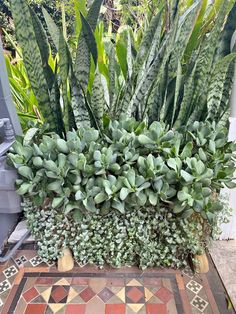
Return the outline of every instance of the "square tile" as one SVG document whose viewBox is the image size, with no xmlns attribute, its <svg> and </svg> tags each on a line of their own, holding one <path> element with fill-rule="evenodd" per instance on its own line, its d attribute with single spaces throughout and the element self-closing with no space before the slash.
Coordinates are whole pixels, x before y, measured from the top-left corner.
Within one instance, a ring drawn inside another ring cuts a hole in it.
<svg viewBox="0 0 236 314">
<path fill-rule="evenodd" d="M 155 295 L 163 302 L 166 303 L 172 298 L 173 298 L 173 294 L 167 289 L 163 287 L 161 287 L 156 293 Z"/>
<path fill-rule="evenodd" d="M 154 304 L 148 303 L 150 304 L 146 304 L 146 314 L 167 314 L 167 309 L 165 304 Z"/>
<path fill-rule="evenodd" d="M 95 294 L 93 290 L 89 287 L 88 287 L 85 289 L 79 294 L 80 296 L 84 301 L 85 302 L 87 302 L 95 296 Z"/>
<path fill-rule="evenodd" d="M 23 255 L 19 257 L 15 259 L 14 258 L 14 262 L 15 262 L 17 266 L 20 266 L 26 263 L 27 263 L 28 259 Z"/>
<path fill-rule="evenodd" d="M 3 273 L 7 279 L 8 278 L 9 278 L 13 276 L 18 272 L 17 268 L 13 265 L 9 267 L 4 270 Z"/>
<path fill-rule="evenodd" d="M 139 287 L 141 286 L 136 287 L 132 286 L 127 286 L 125 287 L 126 299 L 126 303 L 144 303 L 145 301 L 144 287 Z"/>
<path fill-rule="evenodd" d="M 199 283 L 194 280 L 191 280 L 186 286 L 189 290 L 196 294 L 198 294 L 203 287 L 203 286 L 199 284 Z"/>
<path fill-rule="evenodd" d="M 109 300 L 111 299 L 111 298 L 114 294 L 111 290 L 106 287 L 97 295 L 103 300 L 104 304 L 105 303 Z"/>
<path fill-rule="evenodd" d="M 1 282 L 0 283 L 0 294 L 4 293 L 6 291 L 11 288 L 11 284 L 10 283 L 7 279 Z"/>
<path fill-rule="evenodd" d="M 52 287 L 51 294 L 49 299 L 49 303 L 66 303 L 68 294 L 69 292 L 69 286 L 57 286 L 57 285 Z"/>
<path fill-rule="evenodd" d="M 53 282 L 53 278 L 44 277 L 40 277 L 36 279 L 35 284 L 38 285 L 52 285 L 54 281 Z"/>
<path fill-rule="evenodd" d="M 28 304 L 24 314 L 45 314 L 45 312 L 47 305 L 45 304 Z"/>
<path fill-rule="evenodd" d="M 28 303 L 39 295 L 38 291 L 34 288 L 36 287 L 33 287 L 31 288 L 25 292 L 24 291 L 23 296 L 26 302 Z"/>
<path fill-rule="evenodd" d="M 191 302 L 191 306 L 192 305 L 199 310 L 199 311 L 203 313 L 206 308 L 208 304 L 209 303 L 200 297 L 201 296 L 196 295 Z"/>
<path fill-rule="evenodd" d="M 105 309 L 105 314 L 125 314 L 126 310 L 126 308 L 125 304 L 106 304 Z"/>
<path fill-rule="evenodd" d="M 40 256 L 37 255 L 35 256 L 29 260 L 30 264 L 34 267 L 35 267 L 42 263 L 43 261 Z"/>
<path fill-rule="evenodd" d="M 66 306 L 66 309 L 65 314 L 85 314 L 85 304 L 70 304 Z"/>
</svg>

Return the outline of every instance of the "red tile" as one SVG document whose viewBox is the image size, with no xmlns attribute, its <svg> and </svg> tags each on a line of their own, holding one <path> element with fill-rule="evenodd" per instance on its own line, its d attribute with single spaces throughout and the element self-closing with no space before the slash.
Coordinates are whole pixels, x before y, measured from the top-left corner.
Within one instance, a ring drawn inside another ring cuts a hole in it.
<svg viewBox="0 0 236 314">
<path fill-rule="evenodd" d="M 68 295 L 68 291 L 62 286 L 57 286 L 55 287 L 54 285 L 53 290 L 51 293 L 51 297 L 57 302 L 55 303 L 58 303 Z"/>
<path fill-rule="evenodd" d="M 88 285 L 89 278 L 83 277 L 73 277 L 72 280 L 71 285 L 81 285 L 85 286 Z"/>
<path fill-rule="evenodd" d="M 154 304 L 148 303 L 150 304 L 146 304 L 146 314 L 167 314 L 167 312 L 166 305 L 164 304 Z"/>
<path fill-rule="evenodd" d="M 167 289 L 163 287 L 161 288 L 156 292 L 156 296 L 162 301 L 165 303 L 167 303 L 173 296 L 173 294 Z"/>
<path fill-rule="evenodd" d="M 28 303 L 33 299 L 39 295 L 38 291 L 33 287 L 31 288 L 24 293 L 23 296 L 26 302 Z"/>
<path fill-rule="evenodd" d="M 42 277 L 38 277 L 35 283 L 35 284 L 42 285 L 52 285 L 53 283 L 53 278 L 49 278 L 45 277 L 46 278 Z"/>
<path fill-rule="evenodd" d="M 91 288 L 89 287 L 88 287 L 79 294 L 80 296 L 84 301 L 84 302 L 88 302 L 91 298 L 95 296 L 95 294 Z"/>
<path fill-rule="evenodd" d="M 27 306 L 26 310 L 24 314 L 45 314 L 46 309 L 47 305 L 48 304 L 31 304 L 27 305 Z"/>
<path fill-rule="evenodd" d="M 65 314 L 85 314 L 85 304 L 70 304 L 68 305 L 67 305 Z"/>
<path fill-rule="evenodd" d="M 125 304 L 106 304 L 105 310 L 105 314 L 125 314 Z"/>
<path fill-rule="evenodd" d="M 126 295 L 129 299 L 135 303 L 139 302 L 142 297 L 144 297 L 144 295 L 142 291 L 140 291 L 139 287 L 126 287 Z M 130 288 L 130 290 L 127 289 Z M 131 302 L 126 302 L 129 303 Z"/>
</svg>

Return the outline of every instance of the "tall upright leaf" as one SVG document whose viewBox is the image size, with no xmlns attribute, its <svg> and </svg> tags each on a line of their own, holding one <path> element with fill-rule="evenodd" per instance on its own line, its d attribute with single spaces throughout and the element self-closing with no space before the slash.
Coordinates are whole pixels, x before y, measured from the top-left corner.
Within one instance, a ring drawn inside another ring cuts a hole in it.
<svg viewBox="0 0 236 314">
<path fill-rule="evenodd" d="M 42 9 L 43 14 L 47 25 L 49 33 L 55 46 L 58 52 L 59 46 L 60 31 L 56 24 L 53 20 L 48 12 L 43 8 Z"/>
<path fill-rule="evenodd" d="M 56 120 L 55 113 L 52 109 L 50 105 L 50 101 L 47 82 L 44 75 L 43 64 L 41 56 L 39 47 L 37 43 L 31 16 L 27 2 L 24 0 L 12 0 L 11 3 L 12 12 L 16 29 L 16 33 L 17 37 L 22 49 L 25 65 L 30 82 L 38 101 L 40 108 L 45 120 L 49 123 L 52 129 L 56 129 Z"/>
<path fill-rule="evenodd" d="M 93 83 L 91 99 L 91 109 L 93 110 L 95 118 L 96 118 L 97 122 L 101 129 L 103 122 L 102 120 L 103 118 L 105 104 L 105 101 L 102 83 L 101 80 L 101 76 L 97 69 L 97 71 L 95 73 L 94 83 Z"/>
<path fill-rule="evenodd" d="M 88 82 L 89 78 L 90 66 L 91 62 L 90 57 L 90 53 L 88 45 L 85 36 L 84 32 L 82 32 L 79 37 L 76 55 L 75 66 L 75 75 L 77 79 L 80 83 L 83 90 L 86 91 L 87 89 Z M 97 22 L 100 10 L 103 0 L 94 0 L 92 5 L 89 11 L 86 19 L 91 28 L 92 31 L 94 31 L 96 27 Z"/>
</svg>

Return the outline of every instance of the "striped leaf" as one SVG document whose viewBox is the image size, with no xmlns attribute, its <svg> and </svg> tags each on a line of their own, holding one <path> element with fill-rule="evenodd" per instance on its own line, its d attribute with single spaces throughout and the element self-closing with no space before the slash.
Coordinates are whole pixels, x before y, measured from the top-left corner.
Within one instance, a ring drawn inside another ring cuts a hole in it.
<svg viewBox="0 0 236 314">
<path fill-rule="evenodd" d="M 45 78 L 46 78 L 49 90 L 51 90 L 54 80 L 54 74 L 51 68 L 48 63 L 49 56 L 50 52 L 50 48 L 48 40 L 47 35 L 40 20 L 35 12 L 29 7 L 30 12 L 34 29 L 35 36 L 37 43 L 38 44 L 42 60 Z"/>
<path fill-rule="evenodd" d="M 109 95 L 111 108 L 110 108 L 112 112 L 113 110 L 113 103 L 115 91 L 116 86 L 115 85 L 116 78 L 115 65 L 116 67 L 115 51 L 113 47 L 113 45 L 110 50 L 109 59 Z"/>
<path fill-rule="evenodd" d="M 69 51 L 63 34 L 61 31 L 59 39 L 59 48 L 58 52 L 59 56 L 59 65 L 60 71 L 61 85 L 62 93 L 63 105 L 63 109 L 64 115 L 63 115 L 66 132 L 72 129 L 69 123 L 70 119 L 72 119 L 68 116 L 72 113 L 71 112 L 69 108 L 68 93 L 68 87 L 67 89 L 68 83 L 69 63 L 69 55 L 68 57 Z"/>
<path fill-rule="evenodd" d="M 49 95 L 47 82 L 44 75 L 43 64 L 41 56 L 39 47 L 37 43 L 33 25 L 31 15 L 26 0 L 12 0 L 11 4 L 12 12 L 16 29 L 16 35 L 21 46 L 25 65 L 30 82 L 33 90 L 39 103 L 40 109 L 46 122 L 50 124 L 51 129 L 56 130 L 56 117 L 51 107 Z"/>
<path fill-rule="evenodd" d="M 43 15 L 46 22 L 49 33 L 55 46 L 58 52 L 59 48 L 60 29 L 59 31 L 59 29 L 47 11 L 43 8 L 42 9 Z"/>
<path fill-rule="evenodd" d="M 71 107 L 73 111 L 75 122 L 77 129 L 85 127 L 90 127 L 90 118 L 89 113 L 86 107 L 86 104 L 84 94 L 82 89 L 78 83 L 77 82 L 76 78 L 72 75 L 70 82 L 71 84 Z"/>
<path fill-rule="evenodd" d="M 89 24 L 86 20 L 82 14 L 81 13 L 82 29 L 83 36 L 85 40 L 91 54 L 92 55 L 95 66 L 96 66 L 97 62 L 98 54 L 97 50 L 97 46 L 94 35 L 92 29 Z"/>
<path fill-rule="evenodd" d="M 207 118 L 211 120 L 215 120 L 220 114 L 220 113 L 225 111 L 225 108 L 220 108 L 224 91 L 224 85 L 225 81 L 228 71 L 228 69 L 231 63 L 236 57 L 236 53 L 232 53 L 221 59 L 216 63 L 216 64 L 213 72 L 211 77 L 212 77 L 208 91 L 207 100 L 208 111 L 208 115 Z"/>
<path fill-rule="evenodd" d="M 80 83 L 82 89 L 86 92 L 88 84 L 89 79 L 90 67 L 91 64 L 89 47 L 86 41 L 84 34 L 84 32 L 81 32 L 80 37 L 79 35 L 75 64 L 75 74 L 76 78 Z M 99 14 L 100 10 L 103 0 L 94 0 L 94 1 L 89 11 L 86 19 L 88 24 L 89 24 L 92 31 L 94 31 L 96 27 Z"/>
<path fill-rule="evenodd" d="M 185 49 L 189 39 L 191 35 L 201 6 L 201 2 L 197 1 L 180 17 L 178 28 L 174 45 L 174 47 L 169 63 L 169 76 L 172 77 L 176 75 L 176 72 L 178 64 L 178 60 L 181 60 L 184 54 Z"/>
<path fill-rule="evenodd" d="M 101 80 L 101 76 L 97 69 L 96 73 L 95 71 L 95 76 L 92 89 L 91 102 L 91 108 L 97 121 L 97 123 L 100 127 L 101 129 L 103 122 L 103 118 L 105 103 L 103 88 Z"/>
</svg>

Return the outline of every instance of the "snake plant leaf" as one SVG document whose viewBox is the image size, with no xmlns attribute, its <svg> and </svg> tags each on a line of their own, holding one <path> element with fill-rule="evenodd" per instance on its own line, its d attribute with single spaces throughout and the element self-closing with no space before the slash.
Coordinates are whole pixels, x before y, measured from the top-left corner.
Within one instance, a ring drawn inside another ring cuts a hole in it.
<svg viewBox="0 0 236 314">
<path fill-rule="evenodd" d="M 174 46 L 175 47 L 171 55 L 171 57 L 169 63 L 169 76 L 171 77 L 175 76 L 177 68 L 178 62 L 178 60 L 181 60 L 183 56 L 186 46 L 191 35 L 197 18 L 200 10 L 201 5 L 201 1 L 196 1 L 192 6 L 187 9 L 185 13 L 181 16 L 179 20 L 178 31 L 177 30 Z"/>
<path fill-rule="evenodd" d="M 173 46 L 178 24 L 178 19 L 177 19 L 173 28 L 167 35 L 166 39 L 153 62 L 149 69 L 145 72 L 137 87 L 136 88 L 131 100 L 128 105 L 123 105 L 122 109 L 129 117 L 133 113 L 135 113 L 140 103 L 145 103 L 144 101 L 146 96 L 150 91 L 157 77 L 157 73 L 161 79 L 167 62 L 168 62 L 170 54 L 174 48 L 174 44 Z M 146 111 L 146 108 L 142 109 Z"/>
<path fill-rule="evenodd" d="M 194 121 L 202 110 L 205 103 L 199 99 L 201 98 L 206 100 L 206 90 L 208 86 L 209 82 L 209 74 L 211 70 L 213 60 L 216 49 L 217 48 L 219 35 L 224 21 L 226 11 L 227 3 L 223 1 L 218 15 L 214 26 L 212 31 L 203 43 L 202 48 L 197 59 L 196 64 L 195 78 L 196 77 L 194 84 L 194 92 L 190 104 L 190 110 L 192 113 L 191 121 Z"/>
<path fill-rule="evenodd" d="M 233 34 L 236 29 L 236 17 L 235 19 L 236 13 L 236 3 L 235 1 L 233 7 L 231 10 L 228 16 L 222 33 L 221 38 L 218 49 L 217 50 L 217 57 L 223 57 L 229 54 L 230 52 L 230 45 Z"/>
<path fill-rule="evenodd" d="M 103 0 L 94 0 L 92 5 L 88 13 L 86 20 L 87 24 L 83 23 L 82 19 L 82 15 L 81 17 L 82 25 L 82 29 L 85 29 L 80 34 L 78 41 L 75 64 L 75 75 L 81 86 L 84 92 L 86 92 L 88 83 L 91 63 L 90 56 L 89 46 L 88 45 L 84 35 L 84 31 L 87 34 L 91 29 L 92 33 L 95 30 L 100 10 Z M 94 45 L 93 38 L 92 40 L 90 36 L 86 39 L 91 42 L 92 48 Z M 96 61 L 96 55 L 95 48 L 93 48 L 93 57 Z M 89 30 L 85 27 L 89 25 L 90 30 Z"/>
<path fill-rule="evenodd" d="M 60 73 L 62 93 L 63 105 L 63 118 L 66 132 L 73 129 L 75 124 L 74 119 L 73 111 L 69 102 L 68 95 L 68 77 L 71 60 L 71 58 L 69 50 L 63 34 L 64 33 L 60 32 L 59 43 L 59 47 L 58 51 L 59 57 L 59 63 Z"/>
<path fill-rule="evenodd" d="M 95 66 L 96 66 L 97 62 L 98 54 L 97 50 L 97 46 L 96 42 L 92 29 L 87 21 L 81 13 L 82 28 L 83 36 L 85 40 L 91 54 L 92 55 Z"/>
<path fill-rule="evenodd" d="M 40 20 L 37 15 L 32 8 L 29 7 L 30 12 L 34 29 L 36 40 L 39 47 L 40 52 L 42 60 L 45 78 L 46 78 L 49 90 L 51 90 L 54 80 L 54 74 L 51 68 L 48 63 L 49 56 L 50 52 L 49 41 L 48 43 L 47 35 Z"/>
<path fill-rule="evenodd" d="M 56 118 L 56 122 L 55 129 L 56 127 L 56 131 L 62 138 L 65 134 L 65 127 L 64 125 L 62 111 L 60 101 L 60 90 L 59 90 L 57 74 L 56 74 L 52 89 L 51 88 L 50 96 L 50 100 L 51 106 L 53 110 L 54 115 Z"/>
<path fill-rule="evenodd" d="M 153 42 L 154 36 L 153 38 L 153 34 L 156 34 L 157 29 L 159 34 L 160 31 L 161 33 L 161 29 L 160 27 L 162 24 L 162 20 L 163 8 L 161 8 L 159 12 L 153 17 L 148 28 L 145 32 L 143 37 L 139 48 L 138 51 L 135 62 L 135 73 L 137 73 L 137 70 L 140 68 L 144 61 L 146 57 Z"/>
<path fill-rule="evenodd" d="M 39 47 L 37 43 L 31 16 L 26 0 L 12 0 L 11 5 L 13 17 L 16 28 L 16 35 L 21 46 L 25 65 L 27 72 L 31 85 L 39 104 L 40 109 L 45 120 L 49 124 L 51 129 L 54 130 L 56 129 L 56 118 L 54 113 L 51 107 L 49 95 L 47 82 L 44 75 L 43 64 L 41 56 Z"/>
<path fill-rule="evenodd" d="M 133 64 L 132 49 L 132 45 L 131 38 L 129 30 L 128 29 L 127 36 L 127 63 L 128 75 L 131 80 L 133 69 Z"/>
<path fill-rule="evenodd" d="M 113 111 L 114 101 L 113 103 L 115 91 L 116 85 L 115 86 L 116 80 L 116 74 L 115 70 L 116 62 L 115 55 L 115 51 L 113 47 L 113 45 L 110 50 L 109 57 L 109 100 L 111 108 L 110 109 L 112 113 Z"/>
<path fill-rule="evenodd" d="M 48 12 L 43 8 L 42 9 L 43 15 L 46 22 L 49 33 L 55 46 L 58 52 L 59 48 L 59 45 L 60 31 L 56 24 L 55 23 Z"/>
<path fill-rule="evenodd" d="M 92 89 L 91 102 L 91 107 L 94 113 L 94 115 L 100 127 L 102 127 L 103 123 L 103 117 L 105 104 L 105 100 L 104 95 L 103 88 L 101 80 L 101 76 L 98 70 L 99 69 L 97 69 L 94 80 Z"/>
<path fill-rule="evenodd" d="M 220 114 L 225 111 L 225 108 L 221 108 L 220 106 L 222 102 L 222 98 L 224 95 L 224 85 L 226 77 L 228 72 L 228 68 L 233 60 L 235 60 L 236 56 L 236 53 L 231 53 L 218 61 L 215 66 L 214 70 L 211 77 L 212 77 L 208 91 L 207 102 L 208 111 L 208 115 L 207 117 L 208 119 L 213 120 L 217 119 Z"/>
<path fill-rule="evenodd" d="M 72 75 L 70 82 L 71 86 L 71 105 L 73 112 L 76 126 L 79 130 L 82 127 L 89 127 L 90 125 L 90 120 L 89 113 L 86 107 L 85 99 L 82 88 L 80 86 L 77 82 L 76 78 Z"/>
</svg>

